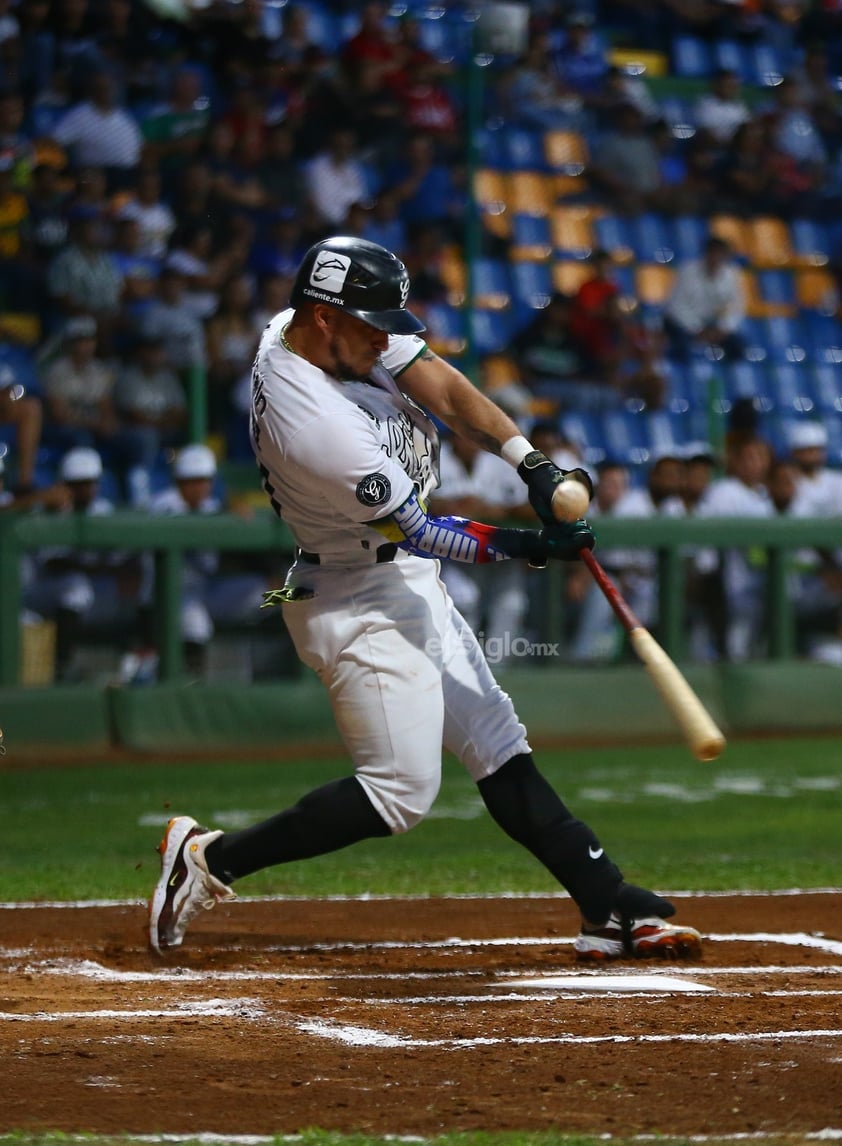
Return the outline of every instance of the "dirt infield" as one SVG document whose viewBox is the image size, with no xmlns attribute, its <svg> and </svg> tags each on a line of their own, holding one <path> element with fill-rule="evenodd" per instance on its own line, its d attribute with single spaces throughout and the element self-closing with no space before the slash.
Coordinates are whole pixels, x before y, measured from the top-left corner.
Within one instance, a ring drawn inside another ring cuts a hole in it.
<svg viewBox="0 0 842 1146">
<path fill-rule="evenodd" d="M 569 899 L 555 898 L 303 901 L 238 901 L 196 921 L 184 949 L 161 960 L 146 953 L 142 905 L 0 908 L 0 1054 L 5 1067 L 0 1131 L 45 1129 L 89 1132 L 271 1134 L 313 1128 L 428 1136 L 455 1129 L 552 1129 L 600 1134 L 790 1133 L 799 1135 L 842 1126 L 842 892 L 791 895 L 678 899 L 679 917 L 706 934 L 704 960 L 688 965 L 629 961 L 592 971 L 574 962 L 575 914 Z"/>
</svg>

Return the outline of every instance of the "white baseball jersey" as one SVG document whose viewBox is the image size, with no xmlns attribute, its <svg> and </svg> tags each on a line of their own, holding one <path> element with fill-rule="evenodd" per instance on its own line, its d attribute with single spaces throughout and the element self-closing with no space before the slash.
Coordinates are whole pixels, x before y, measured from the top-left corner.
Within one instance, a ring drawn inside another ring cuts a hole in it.
<svg viewBox="0 0 842 1146">
<path fill-rule="evenodd" d="M 438 434 L 430 417 L 400 390 L 395 380 L 427 347 L 418 335 L 390 336 L 388 349 L 372 372 L 371 381 L 338 381 L 285 346 L 282 336 L 295 311 L 290 308 L 276 316 L 262 335 L 253 373 L 251 430 L 253 448 L 275 511 L 287 522 L 299 547 L 339 562 L 354 562 L 383 542 L 383 536 L 366 523 L 384 517 L 402 505 L 414 490 L 424 500 L 438 482 Z"/>
</svg>

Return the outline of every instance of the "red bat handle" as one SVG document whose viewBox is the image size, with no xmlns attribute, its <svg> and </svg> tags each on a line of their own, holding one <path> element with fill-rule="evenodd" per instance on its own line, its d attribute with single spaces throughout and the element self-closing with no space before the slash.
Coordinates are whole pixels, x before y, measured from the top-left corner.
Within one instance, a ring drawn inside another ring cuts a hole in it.
<svg viewBox="0 0 842 1146">
<path fill-rule="evenodd" d="M 603 568 L 590 549 L 581 549 L 579 553 L 580 559 L 586 564 L 596 583 L 607 599 L 609 604 L 627 633 L 644 627 L 624 599 L 617 587 Z"/>
</svg>

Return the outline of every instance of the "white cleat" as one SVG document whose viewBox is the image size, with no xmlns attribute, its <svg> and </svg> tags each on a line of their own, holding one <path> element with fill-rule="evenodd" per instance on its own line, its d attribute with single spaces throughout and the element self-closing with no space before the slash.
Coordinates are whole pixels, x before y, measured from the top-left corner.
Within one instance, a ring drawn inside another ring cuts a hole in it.
<svg viewBox="0 0 842 1146">
<path fill-rule="evenodd" d="M 582 930 L 575 941 L 574 948 L 578 960 L 598 962 L 632 957 L 637 958 L 658 958 L 676 960 L 695 960 L 701 958 L 702 946 L 701 936 L 696 929 L 669 924 L 657 916 L 623 921 L 617 914 L 613 914 L 602 928 L 591 930 Z"/>
<path fill-rule="evenodd" d="M 149 904 L 149 940 L 151 948 L 158 953 L 181 945 L 188 925 L 200 910 L 211 910 L 218 902 L 236 898 L 236 892 L 208 872 L 205 856 L 207 846 L 222 835 L 222 831 L 208 831 L 187 815 L 170 819 L 158 849 L 161 856 L 161 873 Z"/>
</svg>

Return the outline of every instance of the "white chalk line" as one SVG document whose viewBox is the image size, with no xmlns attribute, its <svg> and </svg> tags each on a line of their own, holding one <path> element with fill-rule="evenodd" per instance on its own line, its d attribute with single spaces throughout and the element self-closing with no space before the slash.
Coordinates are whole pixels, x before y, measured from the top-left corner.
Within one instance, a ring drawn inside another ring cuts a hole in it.
<svg viewBox="0 0 842 1146">
<path fill-rule="evenodd" d="M 435 900 L 484 902 L 497 900 L 514 901 L 546 900 L 550 899 L 569 900 L 569 895 L 563 891 L 532 892 L 456 893 L 403 895 L 366 893 L 356 894 L 335 894 L 315 896 L 278 894 L 259 896 L 240 896 L 238 902 L 243 905 L 258 903 L 357 902 L 411 903 Z M 684 899 L 709 898 L 767 898 L 842 894 L 842 886 L 811 888 L 706 890 L 665 890 L 661 892 L 664 896 Z M 0 901 L 0 910 L 77 909 L 131 907 L 145 907 L 146 900 L 134 898 L 109 899 L 103 898 L 86 900 Z"/>
<path fill-rule="evenodd" d="M 445 1039 L 419 1039 L 395 1035 L 360 1026 L 339 1024 L 326 1020 L 303 1020 L 296 1025 L 304 1033 L 346 1045 L 396 1049 L 424 1049 L 428 1048 L 467 1049 L 479 1046 L 516 1045 L 572 1045 L 672 1043 L 744 1043 L 795 1040 L 842 1038 L 842 1030 L 830 1029 L 763 1032 L 738 1032 L 619 1035 L 497 1036 Z"/>
<path fill-rule="evenodd" d="M 43 1011 L 29 1012 L 0 1012 L 0 1022 L 63 1022 L 73 1020 L 135 1021 L 141 1019 L 181 1019 L 193 1017 L 208 1018 L 223 1017 L 227 1018 L 268 1019 L 263 1006 L 254 998 L 227 1000 L 220 999 L 206 1000 L 195 1000 L 178 1004 L 170 1008 L 156 1008 L 135 1010 L 121 1009 L 102 1009 L 50 1012 Z"/>
</svg>

